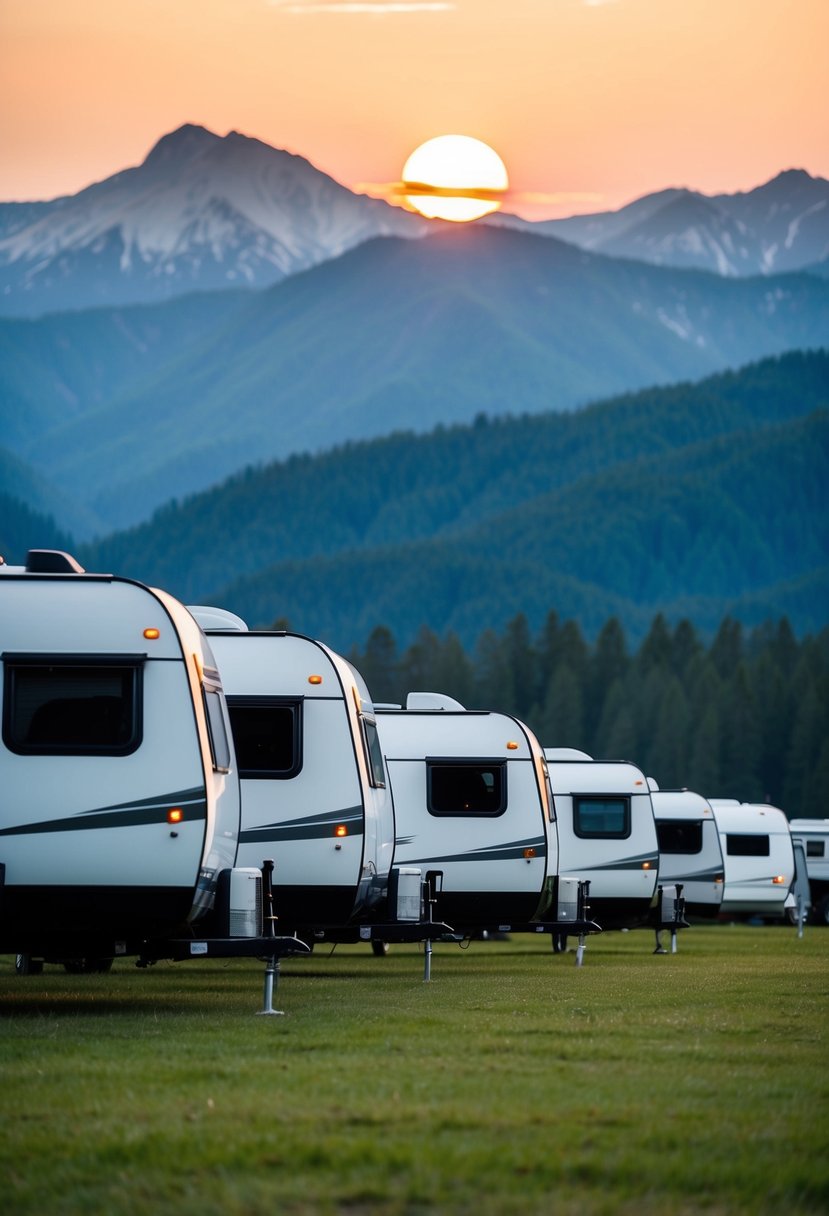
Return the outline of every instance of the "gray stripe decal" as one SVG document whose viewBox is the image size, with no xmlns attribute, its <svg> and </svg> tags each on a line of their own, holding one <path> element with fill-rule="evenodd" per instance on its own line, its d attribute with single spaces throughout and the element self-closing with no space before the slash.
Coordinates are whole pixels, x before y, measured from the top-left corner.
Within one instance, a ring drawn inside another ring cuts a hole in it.
<svg viewBox="0 0 829 1216">
<path fill-rule="evenodd" d="M 721 878 L 723 874 L 723 870 L 721 866 L 719 869 L 699 870 L 701 871 L 679 873 L 672 875 L 669 881 L 709 881 L 713 882 L 718 876 Z"/>
<path fill-rule="evenodd" d="M 165 821 L 167 809 L 179 806 L 183 812 L 183 821 L 204 820 L 207 813 L 206 793 L 203 787 L 179 791 L 93 810 L 80 812 L 72 816 L 26 824 L 0 829 L 0 837 L 44 833 L 96 830 L 106 828 L 130 827 Z"/>
<path fill-rule="evenodd" d="M 726 885 L 730 891 L 735 888 L 749 886 L 758 883 L 768 883 L 771 887 L 774 874 L 769 873 L 756 875 L 748 878 L 735 880 L 731 879 L 726 875 Z M 784 884 L 774 884 L 779 892 L 786 889 Z"/>
<path fill-rule="evenodd" d="M 335 811 L 268 824 L 255 828 L 245 829 L 240 834 L 240 843 L 249 843 L 263 841 L 296 841 L 331 837 L 335 826 L 341 823 L 347 826 L 349 834 L 361 835 L 363 831 L 363 806 L 354 806 Z"/>
<path fill-rule="evenodd" d="M 650 869 L 656 869 L 659 857 L 657 853 L 640 855 L 600 864 L 587 862 L 580 868 L 586 871 L 611 871 L 643 868 L 644 863 L 648 863 Z M 579 867 L 571 867 L 577 869 Z"/>
<path fill-rule="evenodd" d="M 469 850 L 463 853 L 442 855 L 406 860 L 406 864 L 428 864 L 436 862 L 455 863 L 497 861 L 511 859 L 524 859 L 524 849 L 535 848 L 537 857 L 546 857 L 546 842 L 542 836 L 497 846 Z M 397 840 L 398 845 L 405 843 L 401 840 Z"/>
</svg>

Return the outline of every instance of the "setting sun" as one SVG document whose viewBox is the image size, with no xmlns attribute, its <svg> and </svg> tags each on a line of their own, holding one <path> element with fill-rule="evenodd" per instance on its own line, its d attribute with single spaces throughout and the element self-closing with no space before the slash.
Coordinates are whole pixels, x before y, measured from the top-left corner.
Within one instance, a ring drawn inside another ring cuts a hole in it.
<svg viewBox="0 0 829 1216">
<path fill-rule="evenodd" d="M 483 141 L 463 135 L 444 135 L 429 140 L 416 149 L 407 160 L 402 173 L 402 192 L 409 205 L 425 217 L 458 222 L 468 222 L 498 210 L 509 183 L 505 165 L 496 152 Z"/>
</svg>

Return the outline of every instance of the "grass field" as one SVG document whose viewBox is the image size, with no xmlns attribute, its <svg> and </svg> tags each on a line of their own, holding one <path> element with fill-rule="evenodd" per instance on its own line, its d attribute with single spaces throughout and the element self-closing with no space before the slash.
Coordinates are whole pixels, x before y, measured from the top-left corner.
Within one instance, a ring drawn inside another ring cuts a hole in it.
<svg viewBox="0 0 829 1216">
<path fill-rule="evenodd" d="M 829 931 L 809 928 L 799 941 L 793 928 L 709 926 L 682 933 L 677 954 L 655 957 L 651 933 L 610 934 L 590 940 L 582 969 L 571 954 L 552 955 L 547 937 L 434 948 L 432 982 L 424 984 L 422 956 L 415 947 L 397 947 L 383 960 L 361 947 L 343 947 L 284 964 L 275 1001 L 286 1017 L 255 1017 L 263 996 L 263 967 L 256 962 L 160 964 L 145 972 L 122 960 L 108 976 L 70 976 L 54 966 L 38 977 L 16 977 L 10 957 L 0 958 L 0 1205 L 4 1216 L 69 1213 L 305 1216 L 313 1212 L 400 1216 L 423 1213 L 663 1216 L 810 1216 L 829 1211 L 827 1143 Z"/>
</svg>

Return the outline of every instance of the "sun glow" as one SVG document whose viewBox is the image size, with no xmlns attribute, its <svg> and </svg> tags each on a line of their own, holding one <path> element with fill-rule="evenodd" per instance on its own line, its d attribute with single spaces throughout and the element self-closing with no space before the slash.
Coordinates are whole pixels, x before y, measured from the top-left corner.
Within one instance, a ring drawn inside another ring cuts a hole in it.
<svg viewBox="0 0 829 1216">
<path fill-rule="evenodd" d="M 434 218 L 457 222 L 468 222 L 498 210 L 509 183 L 505 165 L 496 152 L 482 141 L 464 135 L 444 135 L 428 140 L 411 154 L 403 167 L 401 192 L 410 206 L 426 218 Z"/>
</svg>

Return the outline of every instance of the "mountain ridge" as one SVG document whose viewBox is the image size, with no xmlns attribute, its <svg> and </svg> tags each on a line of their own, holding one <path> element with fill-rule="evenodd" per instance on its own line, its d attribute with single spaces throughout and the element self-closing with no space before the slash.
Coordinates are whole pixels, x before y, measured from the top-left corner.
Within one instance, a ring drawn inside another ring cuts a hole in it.
<svg viewBox="0 0 829 1216">
<path fill-rule="evenodd" d="M 0 439 L 115 526 L 137 522 L 166 499 L 200 490 L 246 464 L 404 429 L 469 421 L 477 414 L 515 414 L 574 408 L 617 392 L 700 376 L 786 349 L 819 346 L 829 330 L 829 282 L 809 275 L 747 280 L 725 279 L 700 271 L 677 271 L 588 253 L 554 239 L 483 226 L 440 232 L 419 242 L 379 237 L 263 291 L 240 295 L 237 307 L 218 315 L 201 342 L 186 316 L 176 322 L 189 341 L 132 379 L 123 376 L 104 402 L 92 402 L 74 418 L 53 407 L 54 421 L 26 440 Z M 25 331 L 44 340 L 37 363 L 42 371 L 57 358 L 53 346 L 67 336 L 64 323 L 42 320 Z M 81 349 L 108 348 L 130 313 L 92 315 L 95 325 L 107 321 L 100 340 L 86 333 Z M 220 305 L 210 293 L 189 300 L 187 317 Z M 26 386 L 11 351 L 4 376 Z M 11 347 L 7 333 L 24 323 L 0 322 L 0 346 Z M 16 414 L 24 416 L 20 389 Z"/>
<path fill-rule="evenodd" d="M 753 622 L 774 614 L 777 594 L 797 628 L 810 628 L 826 610 L 812 592 L 826 583 L 825 558 L 829 543 L 824 484 L 829 393 L 829 351 L 789 354 L 691 384 L 653 389 L 596 404 L 576 413 L 487 420 L 421 435 L 399 434 L 245 471 L 188 501 L 168 504 L 145 524 L 81 550 L 87 568 L 116 570 L 166 587 L 188 602 L 218 601 L 260 625 L 286 614 L 295 626 L 348 648 L 379 623 L 391 626 L 402 641 L 422 624 L 474 636 L 476 618 L 494 627 L 520 610 L 536 620 L 553 606 L 597 627 L 610 615 L 619 614 L 635 636 L 659 610 L 697 603 L 709 626 L 737 604 L 752 604 Z"/>
</svg>

